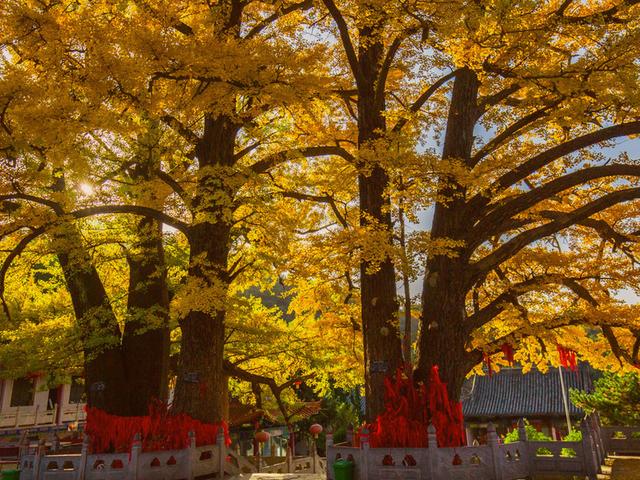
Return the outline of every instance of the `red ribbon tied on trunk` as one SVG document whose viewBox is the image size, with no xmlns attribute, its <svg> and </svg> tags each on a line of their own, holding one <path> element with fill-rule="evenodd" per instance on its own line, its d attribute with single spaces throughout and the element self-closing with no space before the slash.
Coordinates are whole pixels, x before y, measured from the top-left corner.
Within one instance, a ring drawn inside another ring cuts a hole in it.
<svg viewBox="0 0 640 480">
<path fill-rule="evenodd" d="M 185 414 L 171 414 L 166 404 L 159 402 L 152 402 L 149 407 L 149 412 L 148 416 L 126 417 L 109 414 L 97 408 L 86 407 L 87 418 L 84 430 L 90 437 L 91 443 L 90 447 L 93 453 L 109 453 L 113 452 L 122 453 L 130 451 L 136 434 L 141 433 L 142 451 L 174 450 L 183 449 L 189 446 L 189 431 L 195 432 L 196 446 L 211 445 L 215 444 L 219 428 L 223 428 L 226 446 L 232 444 L 229 435 L 228 425 L 223 421 L 215 423 L 204 423 Z"/>
<path fill-rule="evenodd" d="M 425 448 L 428 442 L 428 429 L 430 422 L 436 429 L 438 446 L 443 447 L 461 446 L 465 444 L 465 438 L 461 402 L 450 401 L 445 382 L 441 381 L 437 365 L 431 369 L 428 385 L 416 385 L 412 379 L 405 375 L 402 369 L 398 369 L 394 377 L 387 377 L 384 382 L 385 394 L 385 409 L 372 424 L 362 426 L 357 435 L 356 445 L 365 434 L 362 430 L 369 429 L 368 441 L 372 448 L 393 447 Z"/>
</svg>

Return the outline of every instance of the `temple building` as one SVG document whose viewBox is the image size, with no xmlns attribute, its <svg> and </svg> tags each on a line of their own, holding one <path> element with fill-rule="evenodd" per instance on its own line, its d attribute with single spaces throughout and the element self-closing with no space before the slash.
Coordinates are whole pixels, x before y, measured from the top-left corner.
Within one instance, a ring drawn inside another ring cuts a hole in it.
<svg viewBox="0 0 640 480">
<path fill-rule="evenodd" d="M 492 375 L 474 376 L 466 380 L 463 390 L 462 400 L 468 444 L 485 442 L 488 422 L 493 422 L 500 437 L 515 428 L 520 418 L 526 418 L 535 428 L 558 441 L 567 434 L 567 412 L 572 425 L 583 418 L 584 412 L 572 403 L 568 395 L 568 389 L 592 391 L 594 380 L 598 378 L 598 373 L 586 363 L 579 363 L 575 373 L 567 369 L 550 368 L 546 374 L 534 368 L 524 375 L 520 366 L 504 368 Z"/>
</svg>

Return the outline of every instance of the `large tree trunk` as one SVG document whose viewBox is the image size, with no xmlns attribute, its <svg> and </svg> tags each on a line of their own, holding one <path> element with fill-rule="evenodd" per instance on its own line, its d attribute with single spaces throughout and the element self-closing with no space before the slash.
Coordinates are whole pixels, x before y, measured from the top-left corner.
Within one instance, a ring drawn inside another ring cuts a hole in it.
<svg viewBox="0 0 640 480">
<path fill-rule="evenodd" d="M 401 342 L 398 325 L 398 307 L 395 280 L 395 271 L 391 258 L 385 258 L 378 265 L 364 260 L 360 267 L 362 322 L 363 328 L 365 367 L 366 417 L 371 422 L 384 410 L 384 379 L 386 375 L 391 374 L 402 364 Z M 358 84 L 358 148 L 366 147 L 383 136 L 386 129 L 384 114 L 384 98 L 376 99 L 375 88 L 384 51 L 383 46 L 378 40 L 374 40 L 372 28 L 365 28 L 360 33 L 361 44 L 358 55 L 363 80 Z M 386 192 L 389 182 L 388 173 L 377 163 L 373 165 L 358 165 L 363 172 L 358 175 L 360 211 L 360 223 L 363 227 L 376 226 L 384 229 L 388 232 L 390 241 L 392 230 L 390 202 Z"/>
<path fill-rule="evenodd" d="M 169 300 L 164 259 L 161 224 L 149 218 L 144 218 L 138 222 L 137 229 L 138 244 L 133 247 L 127 257 L 129 268 L 128 315 L 122 340 L 122 347 L 130 392 L 130 415 L 138 416 L 147 415 L 149 404 L 154 400 L 166 401 L 168 394 L 169 339 L 168 315 L 169 311 Z"/>
<path fill-rule="evenodd" d="M 176 411 L 185 413 L 202 421 L 211 422 L 222 420 L 227 410 L 226 385 L 227 379 L 223 367 L 225 319 L 230 276 L 227 269 L 232 221 L 232 204 L 236 191 L 233 185 L 234 145 L 239 126 L 229 118 L 222 116 L 206 118 L 203 138 L 197 149 L 200 171 L 194 204 L 196 223 L 192 226 L 190 236 L 190 263 L 187 287 L 203 289 L 203 305 L 194 302 L 189 312 L 179 319 L 182 335 L 177 381 L 173 406 Z"/>
<path fill-rule="evenodd" d="M 98 273 L 84 247 L 79 233 L 73 224 L 66 224 L 63 232 L 56 234 L 55 242 L 59 261 L 63 271 L 81 335 L 84 353 L 85 387 L 88 405 L 99 408 L 111 414 L 128 415 L 128 387 L 122 353 L 120 347 L 121 331 Z"/>
<path fill-rule="evenodd" d="M 435 255 L 428 259 L 423 285 L 421 326 L 418 344 L 419 348 L 418 368 L 415 373 L 418 380 L 427 381 L 431 366 L 438 365 L 442 380 L 446 382 L 451 400 L 459 399 L 460 391 L 466 375 L 479 360 L 476 354 L 469 353 L 467 343 L 470 333 L 466 324 L 466 300 L 470 285 L 468 264 L 470 256 L 464 246 L 459 246 L 455 256 Z M 463 69 L 457 74 L 453 89 L 442 158 L 461 161 L 470 168 L 470 157 L 473 144 L 473 130 L 478 114 L 477 107 L 478 79 L 470 69 Z M 442 179 L 439 191 L 440 202 L 436 203 L 431 234 L 431 240 L 445 239 L 462 240 L 469 226 L 470 217 L 465 204 L 466 189 L 452 177 Z"/>
</svg>

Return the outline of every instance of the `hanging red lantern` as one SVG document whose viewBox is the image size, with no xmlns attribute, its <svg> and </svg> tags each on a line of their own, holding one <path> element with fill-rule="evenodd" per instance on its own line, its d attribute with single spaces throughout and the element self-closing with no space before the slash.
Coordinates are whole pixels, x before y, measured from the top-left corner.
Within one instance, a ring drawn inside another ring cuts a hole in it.
<svg viewBox="0 0 640 480">
<path fill-rule="evenodd" d="M 323 429 L 322 425 L 318 424 L 314 424 L 310 426 L 309 431 L 313 436 L 315 438 L 317 438 L 320 433 L 322 433 Z"/>
<path fill-rule="evenodd" d="M 300 387 L 302 383 L 300 380 L 296 380 L 295 382 L 294 380 L 294 385 L 296 390 L 298 390 Z"/>
<path fill-rule="evenodd" d="M 254 438 L 260 443 L 266 443 L 270 438 L 270 434 L 266 431 L 262 430 L 255 433 Z"/>
</svg>

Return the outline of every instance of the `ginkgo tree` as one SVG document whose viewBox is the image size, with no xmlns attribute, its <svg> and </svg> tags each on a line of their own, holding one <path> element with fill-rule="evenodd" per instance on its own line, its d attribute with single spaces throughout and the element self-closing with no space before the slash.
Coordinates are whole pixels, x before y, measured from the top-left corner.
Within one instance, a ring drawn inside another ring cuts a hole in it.
<svg viewBox="0 0 640 480">
<path fill-rule="evenodd" d="M 59 77 L 65 82 L 56 86 L 68 99 L 82 103 L 93 115 L 71 119 L 88 130 L 102 129 L 103 142 L 110 145 L 112 137 L 139 130 L 138 122 L 156 122 L 178 134 L 181 143 L 163 157 L 161 167 L 153 172 L 169 186 L 182 207 L 171 217 L 161 208 L 113 201 L 88 207 L 82 212 L 69 212 L 74 217 L 113 213 L 147 216 L 181 231 L 189 241 L 190 264 L 186 278 L 174 305 L 181 331 L 181 345 L 173 408 L 209 422 L 223 417 L 227 375 L 222 360 L 229 284 L 247 268 L 241 256 L 230 260 L 232 241 L 241 218 L 235 216 L 256 176 L 268 172 L 272 166 L 301 155 L 347 155 L 340 146 L 308 146 L 287 138 L 274 145 L 268 125 L 278 118 L 280 106 L 301 101 L 323 86 L 311 69 L 318 49 L 303 49 L 293 41 L 286 41 L 298 30 L 295 14 L 311 7 L 311 2 L 265 5 L 256 2 L 228 1 L 215 4 L 131 1 L 115 4 L 111 2 L 23 4 L 14 1 L 5 6 L 7 30 L 13 34 L 6 43 L 9 52 L 7 64 L 15 70 L 33 68 L 26 74 Z M 138 168 L 139 162 L 123 163 L 123 169 Z M 271 36 L 276 23 L 282 38 Z"/>
<path fill-rule="evenodd" d="M 422 297 L 418 363 L 414 378 L 426 381 L 431 367 L 438 364 L 452 399 L 458 399 L 463 380 L 484 355 L 498 353 L 503 342 L 522 346 L 523 360 L 534 344 L 540 353 L 567 336 L 562 326 L 574 326 L 575 348 L 583 341 L 607 339 L 616 356 L 636 364 L 638 348 L 634 309 L 616 305 L 614 290 L 635 286 L 634 221 L 638 165 L 594 151 L 613 140 L 638 134 L 638 7 L 635 1 L 605 2 L 379 2 L 375 1 L 338 3 L 328 0 L 321 2 L 333 20 L 335 36 L 345 74 L 336 81 L 336 89 L 357 126 L 358 150 L 356 157 L 362 225 L 387 232 L 387 244 L 394 237 L 390 205 L 402 198 L 415 208 L 433 209 L 433 221 L 428 236 L 416 235 L 415 240 L 427 247 Z M 363 261 L 360 279 L 370 419 L 381 409 L 381 378 L 401 361 L 395 331 L 395 288 L 391 251 L 383 249 L 374 265 Z M 607 216 L 621 203 L 613 219 Z"/>
<path fill-rule="evenodd" d="M 416 380 L 426 381 L 431 367 L 437 364 L 454 400 L 466 375 L 483 359 L 510 342 L 521 360 L 538 361 L 560 337 L 567 347 L 598 352 L 601 364 L 612 363 L 606 347 L 627 364 L 637 362 L 639 346 L 634 308 L 617 302 L 614 292 L 637 285 L 635 263 L 637 178 L 640 167 L 624 156 L 601 150 L 608 142 L 640 133 L 638 106 L 638 6 L 636 1 L 452 1 L 400 0 L 265 2 L 222 0 L 215 2 L 140 0 L 77 2 L 15 0 L 3 3 L 2 114 L 4 159 L 15 174 L 36 178 L 47 202 L 33 202 L 10 181 L 2 188 L 8 199 L 32 205 L 20 213 L 21 229 L 5 232 L 20 244 L 19 233 L 54 222 L 53 236 L 68 241 L 81 230 L 77 220 L 104 214 L 137 216 L 141 231 L 154 231 L 159 237 L 136 251 L 157 249 L 162 228 L 175 228 L 188 244 L 187 272 L 170 306 L 181 332 L 173 408 L 209 422 L 224 418 L 228 375 L 278 389 L 292 379 L 267 375 L 270 362 L 288 362 L 275 351 L 263 350 L 262 363 L 234 346 L 261 350 L 249 334 L 261 331 L 231 315 L 235 296 L 254 283 L 264 289 L 280 278 L 291 290 L 291 309 L 305 326 L 331 325 L 327 341 L 340 342 L 345 363 L 363 357 L 368 419 L 383 410 L 383 379 L 403 363 L 398 321 L 396 271 L 416 275 L 416 264 L 423 258 L 424 274 Z M 101 194 L 85 204 L 63 199 L 73 193 L 55 181 L 98 172 L 104 155 L 114 160 L 101 182 Z M 405 217 L 415 220 L 426 210 L 434 211 L 430 231 L 409 235 L 399 230 Z M 271 318 L 275 338 L 310 339 L 256 307 L 256 318 Z M 160 134 L 151 147 L 161 146 L 148 165 L 140 154 L 150 125 Z M 330 362 L 308 359 L 321 370 Z"/>
</svg>

